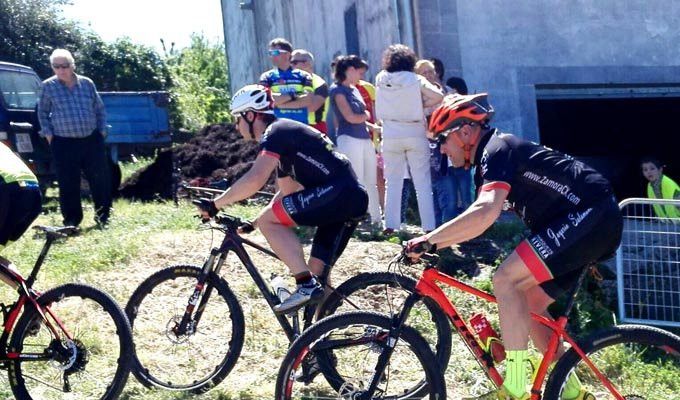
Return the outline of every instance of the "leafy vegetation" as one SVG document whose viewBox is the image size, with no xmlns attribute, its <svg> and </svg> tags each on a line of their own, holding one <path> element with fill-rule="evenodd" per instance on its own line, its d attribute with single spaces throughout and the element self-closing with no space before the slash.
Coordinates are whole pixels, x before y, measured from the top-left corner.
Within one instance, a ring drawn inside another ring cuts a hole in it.
<svg viewBox="0 0 680 400">
<path fill-rule="evenodd" d="M 213 43 L 199 35 L 193 35 L 190 46 L 178 51 L 171 49 L 166 54 L 165 60 L 171 75 L 173 83 L 171 95 L 175 110 L 173 121 L 174 127 L 182 127 L 192 130 L 197 130 L 209 123 L 218 123 L 232 121 L 229 112 L 229 99 L 226 56 L 223 42 Z"/>
<path fill-rule="evenodd" d="M 55 48 L 65 48 L 73 53 L 76 63 L 76 71 L 93 79 L 99 91 L 145 91 L 166 90 L 170 92 L 172 126 L 177 129 L 184 128 L 194 132 L 207 124 L 231 121 L 228 109 L 230 96 L 228 86 L 226 54 L 223 41 L 212 43 L 201 35 L 193 35 L 191 45 L 182 49 L 171 48 L 160 56 L 153 48 L 134 43 L 128 38 L 119 39 L 111 43 L 105 43 L 96 33 L 62 17 L 60 7 L 69 3 L 68 0 L 0 0 L 0 60 L 31 66 L 43 80 L 53 75 L 49 62 L 49 56 Z"/>
</svg>

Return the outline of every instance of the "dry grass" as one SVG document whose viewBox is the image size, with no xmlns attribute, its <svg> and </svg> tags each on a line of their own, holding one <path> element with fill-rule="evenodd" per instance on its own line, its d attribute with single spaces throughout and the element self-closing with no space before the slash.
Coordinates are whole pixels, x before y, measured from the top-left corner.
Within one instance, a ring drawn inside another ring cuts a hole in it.
<svg viewBox="0 0 680 400">
<path fill-rule="evenodd" d="M 92 230 L 57 246 L 46 262 L 45 272 L 38 281 L 38 287 L 47 287 L 72 280 L 76 280 L 94 285 L 111 294 L 123 307 L 134 290 L 148 276 L 166 266 L 177 264 L 201 265 L 210 248 L 221 240 L 221 234 L 197 230 L 198 223 L 189 217 L 195 213 L 190 205 L 181 205 L 177 208 L 167 204 L 138 204 L 119 201 L 116 205 L 116 213 L 110 228 L 104 231 Z M 272 398 L 274 390 L 273 385 L 282 359 L 288 346 L 288 342 L 276 320 L 247 273 L 235 257 L 230 256 L 221 274 L 238 297 L 245 316 L 246 328 L 245 343 L 240 359 L 228 377 L 217 387 L 200 398 L 208 399 L 251 399 Z M 401 249 L 398 245 L 387 242 L 361 242 L 353 239 L 333 271 L 333 282 L 336 284 L 362 271 L 386 271 L 388 261 Z M 449 395 L 455 397 L 483 393 L 491 387 L 484 384 L 481 371 L 460 340 L 454 336 L 454 348 L 447 376 Z M 158 400 L 191 398 L 187 394 L 145 389 L 131 378 L 121 398 Z M 39 251 L 40 242 L 27 237 L 10 250 L 9 258 L 15 260 L 25 274 Z M 264 277 L 273 273 L 286 276 L 287 268 L 279 262 L 254 250 L 249 253 Z M 493 313 L 489 306 L 472 298 L 460 296 L 457 305 L 469 318 L 474 312 L 485 310 L 488 316 Z M 256 208 L 238 207 L 230 211 L 248 217 L 256 213 Z M 39 223 L 57 223 L 58 216 L 51 214 L 40 218 Z M 257 232 L 249 236 L 256 243 L 266 245 L 264 238 Z M 487 273 L 478 278 L 482 283 L 488 281 L 488 269 L 483 270 Z M 85 221 L 92 216 L 89 210 Z M 305 251 L 310 251 L 307 243 Z"/>
</svg>

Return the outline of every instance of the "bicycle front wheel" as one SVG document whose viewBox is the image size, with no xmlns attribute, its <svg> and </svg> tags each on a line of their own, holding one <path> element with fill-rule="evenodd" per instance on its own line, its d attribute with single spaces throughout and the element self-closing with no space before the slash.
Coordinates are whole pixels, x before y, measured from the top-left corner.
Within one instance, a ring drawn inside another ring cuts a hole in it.
<svg viewBox="0 0 680 400">
<path fill-rule="evenodd" d="M 622 325 L 591 335 L 578 344 L 596 368 L 608 379 L 619 394 L 626 400 L 635 400 L 680 399 L 680 337 L 660 329 L 641 325 Z M 557 363 L 546 386 L 546 400 L 570 398 L 570 393 L 564 393 L 569 374 L 575 372 L 584 389 L 591 393 L 598 400 L 616 399 L 615 395 L 608 389 L 579 355 L 571 348 Z"/>
<path fill-rule="evenodd" d="M 358 310 L 373 311 L 388 314 L 398 313 L 402 308 L 404 302 L 409 295 L 416 292 L 416 280 L 408 276 L 389 272 L 365 272 L 352 277 L 337 287 L 320 306 L 320 315 L 327 316 L 338 312 Z M 417 329 L 420 334 L 431 344 L 440 368 L 446 370 L 451 353 L 452 339 L 451 326 L 448 317 L 433 299 L 424 297 L 414 305 L 408 319 L 409 325 Z"/>
<path fill-rule="evenodd" d="M 199 298 L 192 298 L 202 269 L 195 266 L 173 266 L 159 271 L 148 278 L 135 290 L 125 309 L 131 324 L 135 346 L 134 368 L 133 372 L 140 382 L 149 388 L 154 386 L 172 390 L 199 393 L 205 392 L 221 382 L 233 368 L 243 347 L 245 327 L 243 313 L 237 299 L 224 280 L 212 272 L 209 276 Z M 177 329 L 190 301 L 196 306 L 185 332 L 179 333 Z M 211 295 L 201 310 L 199 306 L 209 290 Z M 196 314 L 201 311 L 200 320 L 196 320 Z"/>
<path fill-rule="evenodd" d="M 39 297 L 38 302 L 49 324 L 45 322 L 34 307 L 28 306 L 16 325 L 10 344 L 10 351 L 24 355 L 25 359 L 11 361 L 9 365 L 9 381 L 15 397 L 22 400 L 35 399 L 116 399 L 125 385 L 129 375 L 133 348 L 129 323 L 123 312 L 110 296 L 90 286 L 75 284 L 68 284 L 50 290 Z M 27 359 L 28 355 L 41 357 L 35 360 Z"/>
<path fill-rule="evenodd" d="M 276 400 L 303 399 L 324 399 L 337 398 L 346 399 L 365 398 L 372 381 L 378 382 L 371 399 L 414 399 L 413 387 L 422 389 L 421 382 L 425 382 L 427 390 L 418 397 L 442 400 L 446 398 L 446 393 L 443 374 L 435 361 L 435 357 L 425 339 L 413 328 L 404 326 L 396 342 L 388 336 L 392 320 L 385 315 L 373 312 L 349 312 L 330 316 L 313 325 L 294 342 L 285 357 L 278 373 L 275 391 Z M 386 352 L 393 351 L 382 374 L 377 377 L 375 372 L 378 360 Z"/>
</svg>

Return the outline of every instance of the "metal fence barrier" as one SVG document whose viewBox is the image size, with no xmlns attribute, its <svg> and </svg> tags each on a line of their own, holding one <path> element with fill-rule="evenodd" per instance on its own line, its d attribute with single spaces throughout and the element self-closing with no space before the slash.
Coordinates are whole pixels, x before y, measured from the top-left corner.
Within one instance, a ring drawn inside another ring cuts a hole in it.
<svg viewBox="0 0 680 400">
<path fill-rule="evenodd" d="M 631 198 L 622 201 L 619 205 L 624 219 L 623 235 L 616 259 L 619 317 L 621 321 L 663 326 L 680 327 L 680 218 L 661 218 L 655 213 L 654 206 L 676 206 L 680 211 L 680 200 L 668 200 Z"/>
</svg>

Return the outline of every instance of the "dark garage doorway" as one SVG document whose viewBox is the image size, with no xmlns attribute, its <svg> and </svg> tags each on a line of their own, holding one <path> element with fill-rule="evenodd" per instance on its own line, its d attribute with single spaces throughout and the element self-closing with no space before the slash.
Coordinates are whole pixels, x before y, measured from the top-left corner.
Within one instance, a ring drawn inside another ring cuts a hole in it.
<svg viewBox="0 0 680 400">
<path fill-rule="evenodd" d="M 566 98 L 577 94 L 572 91 L 568 94 L 564 92 L 550 95 L 551 91 L 543 92 L 542 99 L 537 89 L 537 104 L 540 138 L 542 144 L 572 155 L 599 170 L 612 182 L 618 201 L 630 197 L 646 197 L 646 181 L 640 172 L 639 161 L 641 157 L 649 155 L 655 156 L 667 165 L 664 172 L 676 180 L 680 179 L 680 101 L 680 97 L 671 96 L 659 97 L 650 97 L 656 93 L 648 93 L 641 97 L 620 97 Z M 676 92 L 676 96 L 680 96 L 680 92 Z"/>
</svg>

